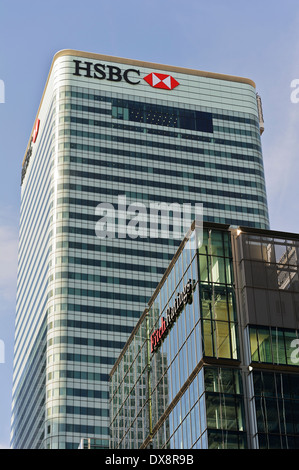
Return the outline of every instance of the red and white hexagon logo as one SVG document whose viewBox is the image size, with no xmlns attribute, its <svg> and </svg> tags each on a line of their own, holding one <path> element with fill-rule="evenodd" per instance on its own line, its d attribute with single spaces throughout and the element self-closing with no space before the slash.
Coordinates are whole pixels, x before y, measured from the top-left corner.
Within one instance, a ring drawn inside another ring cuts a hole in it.
<svg viewBox="0 0 299 470">
<path fill-rule="evenodd" d="M 150 73 L 143 79 L 151 86 L 155 88 L 165 89 L 167 90 L 171 90 L 178 86 L 179 82 L 171 76 L 169 75 L 158 73 Z"/>
</svg>

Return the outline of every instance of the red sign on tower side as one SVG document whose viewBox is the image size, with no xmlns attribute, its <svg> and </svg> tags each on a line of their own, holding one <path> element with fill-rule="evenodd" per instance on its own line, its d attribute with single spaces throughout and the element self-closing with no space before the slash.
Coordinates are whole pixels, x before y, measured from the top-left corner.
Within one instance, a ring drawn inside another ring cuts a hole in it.
<svg viewBox="0 0 299 470">
<path fill-rule="evenodd" d="M 35 141 L 36 141 L 39 129 L 40 121 L 41 120 L 37 119 L 34 127 L 32 139 L 32 142 L 35 143 Z"/>
</svg>

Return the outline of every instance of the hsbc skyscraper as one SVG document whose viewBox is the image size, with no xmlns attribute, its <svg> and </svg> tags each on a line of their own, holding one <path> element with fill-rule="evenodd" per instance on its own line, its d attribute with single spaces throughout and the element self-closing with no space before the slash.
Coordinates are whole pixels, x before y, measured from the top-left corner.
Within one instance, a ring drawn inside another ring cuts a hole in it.
<svg viewBox="0 0 299 470">
<path fill-rule="evenodd" d="M 22 163 L 19 257 L 15 339 L 11 440 L 11 448 L 77 448 L 81 439 L 87 436 L 94 439 L 98 447 L 107 448 L 109 443 L 109 374 L 127 339 L 183 238 L 172 236 L 178 219 L 172 218 L 175 209 L 202 204 L 204 221 L 268 229 L 269 223 L 260 135 L 263 130 L 262 113 L 254 82 L 249 79 L 65 49 L 55 55 Z M 148 208 L 151 203 L 167 205 L 171 208 L 167 236 L 148 231 L 140 216 L 141 209 Z M 124 231 L 114 230 L 122 222 Z"/>
</svg>

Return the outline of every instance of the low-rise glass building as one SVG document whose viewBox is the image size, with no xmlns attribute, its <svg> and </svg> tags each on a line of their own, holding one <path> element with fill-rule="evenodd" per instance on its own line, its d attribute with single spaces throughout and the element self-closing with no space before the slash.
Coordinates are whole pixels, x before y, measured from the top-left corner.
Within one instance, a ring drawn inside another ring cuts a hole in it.
<svg viewBox="0 0 299 470">
<path fill-rule="evenodd" d="M 110 376 L 111 394 L 111 449 L 152 448 L 156 449 L 259 448 L 299 448 L 299 306 L 298 254 L 299 250 L 299 235 L 241 227 L 237 229 L 224 225 L 204 223 L 203 230 L 194 223 L 171 262 L 112 370 Z"/>
</svg>

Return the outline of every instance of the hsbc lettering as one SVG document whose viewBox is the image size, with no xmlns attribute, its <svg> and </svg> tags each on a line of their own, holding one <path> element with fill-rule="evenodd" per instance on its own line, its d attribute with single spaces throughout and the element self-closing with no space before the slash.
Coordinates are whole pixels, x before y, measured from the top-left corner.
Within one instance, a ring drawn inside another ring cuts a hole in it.
<svg viewBox="0 0 299 470">
<path fill-rule="evenodd" d="M 168 333 L 173 324 L 176 320 L 186 304 L 191 304 L 193 300 L 193 291 L 195 288 L 195 282 L 189 279 L 182 293 L 177 294 L 173 307 L 169 307 L 166 312 L 166 318 L 162 317 L 161 320 L 161 327 L 153 332 L 150 339 L 151 345 L 151 353 L 155 352 Z"/>
<path fill-rule="evenodd" d="M 140 71 L 136 69 L 127 69 L 123 71 L 118 67 L 114 65 L 109 65 L 98 63 L 94 64 L 91 62 L 83 62 L 79 60 L 72 60 L 75 64 L 75 71 L 72 75 L 79 76 L 84 76 L 88 78 L 92 78 L 100 80 L 106 80 L 114 82 L 120 82 L 123 78 L 129 85 L 137 85 L 141 81 L 136 78 L 140 76 Z"/>
</svg>

